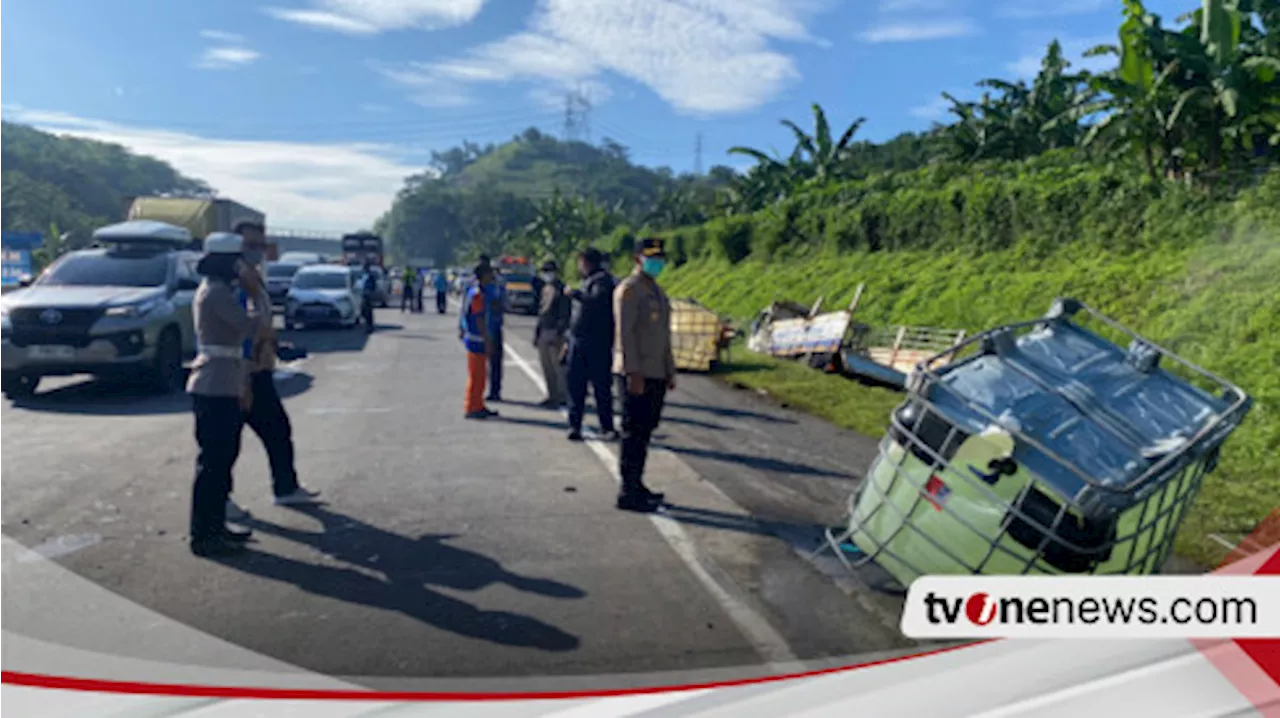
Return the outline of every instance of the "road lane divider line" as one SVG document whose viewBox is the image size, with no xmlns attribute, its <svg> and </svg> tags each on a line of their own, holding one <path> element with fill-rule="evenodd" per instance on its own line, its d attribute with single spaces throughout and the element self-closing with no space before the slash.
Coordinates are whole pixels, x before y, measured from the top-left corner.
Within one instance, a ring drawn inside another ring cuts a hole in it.
<svg viewBox="0 0 1280 718">
<path fill-rule="evenodd" d="M 659 514 L 651 514 L 647 517 L 660 535 L 725 612 L 761 657 L 769 664 L 795 664 L 799 662 L 785 638 L 762 615 L 728 590 L 710 574 L 698 558 L 695 542 L 680 524 Z M 603 443 L 593 440 L 584 442 L 599 459 L 615 482 L 620 483 L 617 456 Z M 535 385 L 545 394 L 546 386 L 540 372 L 505 341 L 504 348 L 509 357 Z"/>
</svg>

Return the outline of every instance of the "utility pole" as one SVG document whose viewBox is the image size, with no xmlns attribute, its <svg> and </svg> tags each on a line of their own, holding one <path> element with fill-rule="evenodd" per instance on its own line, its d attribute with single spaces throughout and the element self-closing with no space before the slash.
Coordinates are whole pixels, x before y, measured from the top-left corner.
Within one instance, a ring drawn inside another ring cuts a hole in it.
<svg viewBox="0 0 1280 718">
<path fill-rule="evenodd" d="M 698 132 L 696 136 L 694 160 L 694 171 L 695 175 L 702 175 L 702 163 L 703 141 L 703 136 L 701 132 Z"/>
</svg>

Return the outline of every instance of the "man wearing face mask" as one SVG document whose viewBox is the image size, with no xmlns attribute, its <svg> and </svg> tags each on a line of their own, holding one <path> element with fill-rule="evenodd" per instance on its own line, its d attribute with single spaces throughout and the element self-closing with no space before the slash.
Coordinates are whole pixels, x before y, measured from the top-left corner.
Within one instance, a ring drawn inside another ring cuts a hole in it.
<svg viewBox="0 0 1280 718">
<path fill-rule="evenodd" d="M 618 509 L 649 513 L 660 510 L 663 504 L 663 495 L 649 490 L 642 480 L 651 436 L 659 422 L 666 393 L 675 388 L 675 370 L 670 331 L 670 305 L 667 297 L 656 281 L 666 264 L 663 240 L 656 237 L 637 241 L 634 272 L 617 285 L 613 298 L 616 334 L 613 373 L 617 375 L 623 400 L 620 469 L 622 485 L 617 501 Z"/>
<path fill-rule="evenodd" d="M 254 335 L 245 344 L 245 357 L 249 364 L 252 402 L 243 420 L 261 440 L 268 455 L 272 475 L 274 500 L 277 505 L 295 505 L 315 502 L 319 494 L 299 486 L 296 473 L 290 420 L 277 391 L 274 379 L 277 340 L 270 310 L 259 313 L 260 319 Z M 243 221 L 236 225 L 236 233 L 244 237 L 244 260 L 260 272 L 265 261 L 266 243 L 264 227 L 259 222 Z M 242 302 L 254 306 L 270 307 L 269 296 L 263 291 L 249 291 L 243 291 Z M 246 517 L 248 513 L 228 498 L 228 516 L 234 519 Z"/>
<path fill-rule="evenodd" d="M 542 403 L 543 408 L 559 409 L 566 402 L 567 396 L 565 374 L 561 361 L 565 344 L 565 334 L 569 325 L 571 307 L 570 300 L 564 295 L 564 285 L 558 275 L 558 264 L 553 260 L 548 260 L 541 265 L 542 292 L 539 296 L 539 311 L 534 340 L 544 375 L 547 397 Z"/>
</svg>

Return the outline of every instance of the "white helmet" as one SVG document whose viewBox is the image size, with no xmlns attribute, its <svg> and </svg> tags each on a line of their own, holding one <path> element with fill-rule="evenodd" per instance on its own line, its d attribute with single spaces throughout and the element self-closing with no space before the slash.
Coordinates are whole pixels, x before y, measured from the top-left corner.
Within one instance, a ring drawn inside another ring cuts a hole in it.
<svg viewBox="0 0 1280 718">
<path fill-rule="evenodd" d="M 208 235 L 204 242 L 204 251 L 208 254 L 241 254 L 243 247 L 243 238 L 237 234 L 225 232 L 216 232 Z"/>
</svg>

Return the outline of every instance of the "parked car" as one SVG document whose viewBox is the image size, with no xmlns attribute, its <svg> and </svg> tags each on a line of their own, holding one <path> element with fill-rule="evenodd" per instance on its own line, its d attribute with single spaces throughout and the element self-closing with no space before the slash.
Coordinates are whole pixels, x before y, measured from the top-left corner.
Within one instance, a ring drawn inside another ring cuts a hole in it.
<svg viewBox="0 0 1280 718">
<path fill-rule="evenodd" d="M 3 317 L 2 390 L 10 399 L 32 395 L 43 376 L 86 374 L 117 378 L 140 378 L 159 392 L 177 391 L 183 384 L 183 359 L 194 355 L 196 346 L 191 306 L 199 280 L 194 267 L 201 255 L 187 249 L 193 241 L 189 230 L 173 225 L 149 220 L 135 220 L 98 229 L 93 236 L 99 247 L 69 253 L 56 261 L 27 287 L 5 295 L 0 302 Z"/>
<path fill-rule="evenodd" d="M 273 308 L 283 310 L 288 293 L 294 275 L 302 266 L 298 264 L 282 262 L 272 262 L 267 265 L 267 287 Z"/>
<path fill-rule="evenodd" d="M 301 267 L 294 275 L 286 300 L 284 320 L 286 329 L 292 329 L 299 325 L 340 325 L 347 328 L 355 327 L 359 322 L 362 311 L 362 297 L 356 278 L 356 273 L 351 268 L 324 264 Z"/>
</svg>

